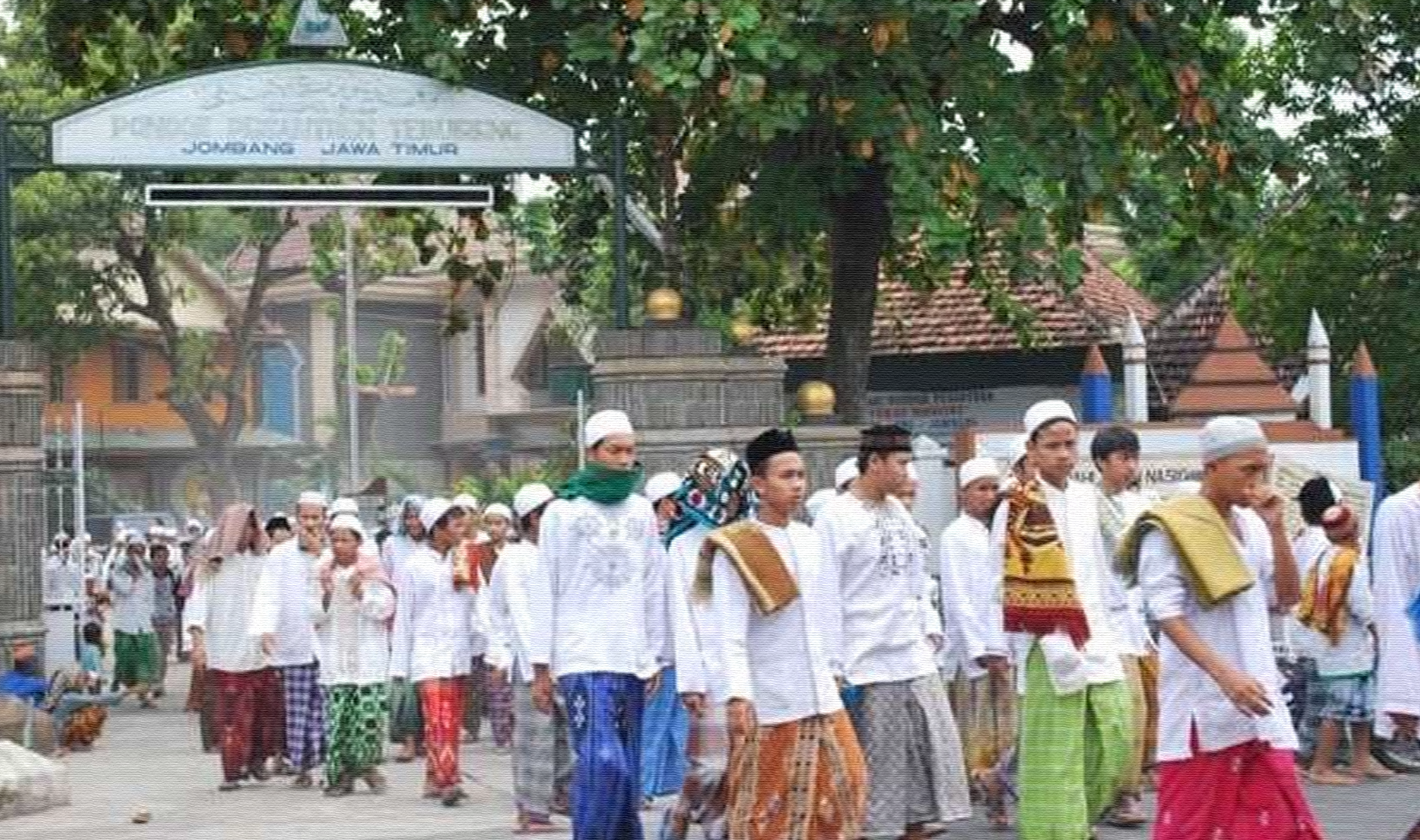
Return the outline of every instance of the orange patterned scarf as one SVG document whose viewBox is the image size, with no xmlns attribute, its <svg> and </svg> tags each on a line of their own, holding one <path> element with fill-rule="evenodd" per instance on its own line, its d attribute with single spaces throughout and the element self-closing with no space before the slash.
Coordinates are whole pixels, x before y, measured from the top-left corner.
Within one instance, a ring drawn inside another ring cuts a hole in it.
<svg viewBox="0 0 1420 840">
<path fill-rule="evenodd" d="M 1331 645 L 1337 646 L 1346 628 L 1348 594 L 1354 570 L 1359 558 L 1359 552 L 1354 548 L 1340 547 L 1332 559 L 1326 578 L 1321 580 L 1318 571 L 1321 564 L 1320 558 L 1308 571 L 1302 589 L 1302 598 L 1297 615 L 1299 621 L 1311 629 L 1327 637 Z"/>
<path fill-rule="evenodd" d="M 1077 648 L 1083 648 L 1090 637 L 1088 621 L 1075 587 L 1070 561 L 1046 501 L 1039 478 L 1017 485 L 1007 497 L 1006 550 L 1004 576 L 1004 626 L 1007 631 L 1030 633 L 1041 637 L 1059 630 L 1067 633 Z"/>
</svg>

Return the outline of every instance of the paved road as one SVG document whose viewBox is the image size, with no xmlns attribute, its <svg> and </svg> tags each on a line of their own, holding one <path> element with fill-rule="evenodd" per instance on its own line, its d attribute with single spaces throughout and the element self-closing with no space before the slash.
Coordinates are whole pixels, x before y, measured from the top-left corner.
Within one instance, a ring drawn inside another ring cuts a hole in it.
<svg viewBox="0 0 1420 840">
<path fill-rule="evenodd" d="M 194 718 L 178 710 L 182 697 L 169 696 L 157 711 L 141 711 L 130 705 L 115 711 L 96 750 L 65 759 L 70 769 L 73 805 L 0 823 L 0 838 L 7 840 L 261 840 L 498 840 L 511 837 L 512 801 L 508 759 L 480 745 L 465 746 L 462 763 L 474 778 L 465 785 L 472 800 L 455 810 L 419 798 L 422 766 L 387 764 L 392 789 L 384 797 L 362 793 L 340 800 L 327 800 L 317 792 L 290 790 L 282 779 L 223 795 L 214 789 L 219 778 L 217 757 L 199 752 Z M 1398 840 L 1420 812 L 1420 776 L 1344 789 L 1310 787 L 1307 792 L 1332 840 Z M 1014 836 L 990 832 L 979 820 L 953 826 L 946 836 L 960 840 L 981 840 Z M 130 815 L 140 806 L 150 809 L 153 821 L 146 825 L 131 824 Z M 1148 837 L 1145 831 L 1105 831 L 1107 840 Z M 173 685 L 186 685 L 184 669 L 169 675 Z M 647 826 L 658 825 L 657 814 L 647 814 Z"/>
</svg>

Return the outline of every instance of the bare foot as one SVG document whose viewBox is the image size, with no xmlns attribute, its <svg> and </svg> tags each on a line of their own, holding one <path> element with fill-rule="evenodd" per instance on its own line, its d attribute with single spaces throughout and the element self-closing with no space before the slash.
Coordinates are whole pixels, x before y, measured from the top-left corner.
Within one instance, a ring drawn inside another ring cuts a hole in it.
<svg viewBox="0 0 1420 840">
<path fill-rule="evenodd" d="M 1396 773 L 1373 759 L 1370 759 L 1363 773 L 1354 773 L 1353 775 L 1359 780 L 1369 779 L 1380 780 L 1386 780 L 1396 777 Z"/>
<path fill-rule="evenodd" d="M 1353 776 L 1341 773 L 1332 768 L 1320 769 L 1312 768 L 1306 775 L 1307 779 L 1315 784 L 1346 786 L 1358 784 L 1358 780 Z"/>
</svg>

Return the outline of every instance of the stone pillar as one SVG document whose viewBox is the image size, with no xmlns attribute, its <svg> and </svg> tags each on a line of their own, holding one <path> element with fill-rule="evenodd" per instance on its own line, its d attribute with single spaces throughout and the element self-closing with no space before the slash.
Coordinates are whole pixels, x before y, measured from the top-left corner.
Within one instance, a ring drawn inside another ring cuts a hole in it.
<svg viewBox="0 0 1420 840">
<path fill-rule="evenodd" d="M 664 470 L 685 471 L 694 457 L 707 448 L 722 446 L 741 452 L 750 439 L 768 427 L 785 425 L 784 361 L 745 350 L 727 350 L 718 331 L 675 322 L 668 325 L 650 324 L 640 329 L 603 329 L 597 334 L 593 410 L 615 408 L 626 412 L 638 431 L 640 457 L 648 475 Z M 831 486 L 834 465 L 857 447 L 857 430 L 830 423 L 805 425 L 795 429 L 814 488 Z"/>
<path fill-rule="evenodd" d="M 42 434 L 46 362 L 44 354 L 31 344 L 15 341 L 0 341 L 0 665 L 9 666 L 11 645 L 18 640 L 34 641 L 37 650 L 43 650 L 42 581 L 42 558 L 45 545 L 42 484 L 43 450 Z"/>
</svg>

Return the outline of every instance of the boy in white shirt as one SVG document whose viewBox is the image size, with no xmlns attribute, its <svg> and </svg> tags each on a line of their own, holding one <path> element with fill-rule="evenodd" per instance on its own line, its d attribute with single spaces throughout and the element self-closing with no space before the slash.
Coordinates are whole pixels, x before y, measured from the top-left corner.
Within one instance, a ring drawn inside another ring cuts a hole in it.
<svg viewBox="0 0 1420 840">
<path fill-rule="evenodd" d="M 1212 840 L 1223 836 L 1265 840 L 1319 840 L 1322 835 L 1298 784 L 1293 755 L 1298 743 L 1280 691 L 1281 681 L 1270 641 L 1269 612 L 1289 608 L 1298 600 L 1300 581 L 1283 520 L 1283 499 L 1264 482 L 1271 463 L 1266 436 L 1256 420 L 1222 416 L 1207 423 L 1199 439 L 1205 473 L 1199 496 L 1179 496 L 1152 509 L 1126 538 L 1126 546 L 1138 544 L 1139 573 L 1149 609 L 1161 629 L 1159 803 L 1154 840 Z"/>
</svg>

